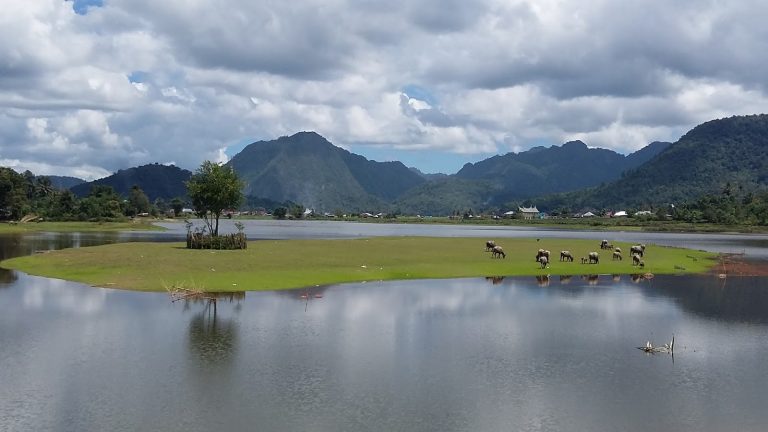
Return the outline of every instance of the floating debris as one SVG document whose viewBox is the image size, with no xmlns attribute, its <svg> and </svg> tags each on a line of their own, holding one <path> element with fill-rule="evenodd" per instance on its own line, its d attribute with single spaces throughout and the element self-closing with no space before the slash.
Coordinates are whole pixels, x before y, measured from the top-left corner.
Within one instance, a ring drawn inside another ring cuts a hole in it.
<svg viewBox="0 0 768 432">
<path fill-rule="evenodd" d="M 662 345 L 663 346 L 656 347 L 648 340 L 644 346 L 636 348 L 648 353 L 652 354 L 659 353 L 663 353 L 674 354 L 674 348 L 675 338 L 673 334 L 671 341 Z"/>
</svg>

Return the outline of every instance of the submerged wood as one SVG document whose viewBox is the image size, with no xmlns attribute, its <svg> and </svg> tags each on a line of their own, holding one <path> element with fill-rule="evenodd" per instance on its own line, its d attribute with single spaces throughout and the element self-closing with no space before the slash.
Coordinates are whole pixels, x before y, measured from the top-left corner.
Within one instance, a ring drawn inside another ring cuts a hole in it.
<svg viewBox="0 0 768 432">
<path fill-rule="evenodd" d="M 649 341 L 646 342 L 645 346 L 637 347 L 638 349 L 642 350 L 647 353 L 653 353 L 651 354 L 660 353 L 665 353 L 674 354 L 674 345 L 675 339 L 673 334 L 671 341 L 660 346 L 656 347 Z"/>
<path fill-rule="evenodd" d="M 172 302 L 173 303 L 180 300 L 188 300 L 197 301 L 204 300 L 216 302 L 217 296 L 207 292 L 197 289 L 193 289 L 181 287 L 177 287 L 166 287 Z"/>
</svg>

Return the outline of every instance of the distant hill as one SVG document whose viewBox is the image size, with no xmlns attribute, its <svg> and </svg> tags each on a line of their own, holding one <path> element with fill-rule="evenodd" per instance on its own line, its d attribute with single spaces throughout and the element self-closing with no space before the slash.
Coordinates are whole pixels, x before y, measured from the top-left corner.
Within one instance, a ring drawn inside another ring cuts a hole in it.
<svg viewBox="0 0 768 432">
<path fill-rule="evenodd" d="M 589 190 L 538 199 L 542 206 L 554 207 L 559 205 L 600 207 L 637 207 L 691 201 L 705 194 L 719 194 L 727 188 L 737 188 L 744 192 L 759 190 L 768 187 L 768 114 L 733 117 L 706 122 L 694 128 L 674 143 L 642 165 L 627 172 L 621 179 Z"/>
<path fill-rule="evenodd" d="M 358 211 L 381 209 L 408 189 L 426 182 L 424 178 L 410 170 L 400 162 L 380 162 L 372 161 L 335 146 L 315 132 L 301 132 L 293 135 L 270 141 L 261 141 L 250 144 L 228 162 L 245 183 L 244 195 L 268 199 L 279 202 L 290 201 L 296 202 L 319 211 L 333 211 L 339 209 Z"/>
<path fill-rule="evenodd" d="M 66 176 L 58 176 L 53 175 L 49 176 L 45 176 L 50 179 L 52 187 L 63 190 L 69 189 L 75 186 L 86 182 L 85 180 L 78 178 Z"/>
<path fill-rule="evenodd" d="M 455 176 L 464 179 L 486 180 L 498 185 L 503 191 L 496 195 L 496 200 L 500 202 L 528 198 L 544 194 L 577 190 L 618 179 L 625 170 L 635 168 L 665 149 L 668 143 L 654 143 L 632 154 L 626 156 L 607 149 L 589 148 L 582 141 L 571 141 L 560 146 L 536 147 L 524 152 L 496 156 L 473 164 L 466 164 Z"/>
<path fill-rule="evenodd" d="M 435 180 L 416 187 L 404 193 L 394 204 L 394 209 L 404 214 L 437 216 L 454 214 L 456 212 L 462 213 L 470 209 L 477 211 L 488 207 L 492 202 L 495 194 L 499 192 L 499 187 L 491 182 L 483 180 L 471 180 L 458 178 L 454 176 Z"/>
<path fill-rule="evenodd" d="M 90 182 L 83 183 L 70 188 L 75 194 L 82 197 L 88 195 L 93 184 L 111 186 L 116 192 L 127 197 L 129 192 L 134 185 L 138 185 L 152 202 L 159 197 L 168 200 L 177 197 L 186 197 L 186 187 L 185 182 L 189 180 L 192 174 L 191 172 L 172 165 L 150 164 L 142 166 L 121 170 L 110 176 Z"/>
<path fill-rule="evenodd" d="M 442 173 L 424 173 L 417 168 L 413 167 L 409 167 L 410 170 L 415 173 L 429 181 L 442 180 L 450 177 L 450 175 Z"/>
</svg>

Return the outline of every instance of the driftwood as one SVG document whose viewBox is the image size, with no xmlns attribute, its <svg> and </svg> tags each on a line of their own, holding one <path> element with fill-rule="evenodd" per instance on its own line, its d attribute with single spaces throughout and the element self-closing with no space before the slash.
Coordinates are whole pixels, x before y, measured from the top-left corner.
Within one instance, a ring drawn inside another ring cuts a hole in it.
<svg viewBox="0 0 768 432">
<path fill-rule="evenodd" d="M 671 341 L 660 346 L 656 347 L 649 341 L 646 342 L 645 346 L 637 347 L 639 349 L 645 352 L 650 354 L 663 353 L 674 354 L 674 345 L 675 339 L 673 334 Z"/>
<path fill-rule="evenodd" d="M 175 287 L 166 287 L 172 303 L 182 300 L 190 300 L 197 301 L 204 300 L 216 302 L 217 297 L 211 294 L 201 290 L 173 286 Z"/>
</svg>

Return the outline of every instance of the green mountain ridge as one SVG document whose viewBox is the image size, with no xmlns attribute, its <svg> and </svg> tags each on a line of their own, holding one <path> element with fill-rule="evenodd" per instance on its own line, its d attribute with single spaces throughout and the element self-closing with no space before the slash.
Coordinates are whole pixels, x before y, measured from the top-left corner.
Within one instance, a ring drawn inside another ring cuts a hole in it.
<svg viewBox="0 0 768 432">
<path fill-rule="evenodd" d="M 110 176 L 90 182 L 81 183 L 69 189 L 78 196 L 83 197 L 89 195 L 92 185 L 103 185 L 110 186 L 120 195 L 127 197 L 131 189 L 135 185 L 140 186 L 151 202 L 160 197 L 167 200 L 177 197 L 185 197 L 187 193 L 185 183 L 193 175 L 190 171 L 171 165 L 150 164 L 141 166 L 120 170 Z"/>
<path fill-rule="evenodd" d="M 424 178 L 413 172 L 400 162 L 375 162 L 337 147 L 315 132 L 300 132 L 294 135 L 270 141 L 261 141 L 248 145 L 228 162 L 245 183 L 244 195 L 265 198 L 276 201 L 293 201 L 319 211 L 333 211 L 339 209 L 358 211 L 386 208 L 391 200 L 413 187 L 426 182 Z"/>
<path fill-rule="evenodd" d="M 543 197 L 536 200 L 543 206 L 552 208 L 562 205 L 574 207 L 612 208 L 625 207 L 647 207 L 688 202 L 707 194 L 719 194 L 730 187 L 745 192 L 754 192 L 768 188 L 768 114 L 746 116 L 738 116 L 710 121 L 695 127 L 664 151 L 659 153 L 643 164 L 625 173 L 622 178 L 610 183 L 583 191 Z"/>
<path fill-rule="evenodd" d="M 611 150 L 589 147 L 581 141 L 570 141 L 561 146 L 535 147 L 527 151 L 496 156 L 474 164 L 466 164 L 455 176 L 466 179 L 486 180 L 498 184 L 503 191 L 496 198 L 497 203 L 528 198 L 544 194 L 571 191 L 593 186 L 619 178 L 622 172 L 636 167 L 646 161 L 648 156 L 664 150 L 670 143 L 655 143 L 635 153 L 625 156 Z"/>
</svg>

